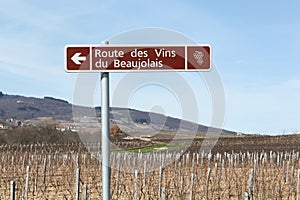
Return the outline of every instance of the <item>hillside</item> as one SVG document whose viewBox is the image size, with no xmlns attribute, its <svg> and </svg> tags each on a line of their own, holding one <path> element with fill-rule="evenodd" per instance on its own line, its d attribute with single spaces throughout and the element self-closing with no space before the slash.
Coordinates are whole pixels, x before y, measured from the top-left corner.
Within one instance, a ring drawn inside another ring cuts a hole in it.
<svg viewBox="0 0 300 200">
<path fill-rule="evenodd" d="M 73 105 L 67 101 L 50 97 L 39 98 L 31 97 L 27 97 L 16 95 L 7 95 L 0 92 L 0 119 L 5 120 L 10 118 L 14 118 L 20 120 L 28 120 L 43 117 L 50 117 L 56 120 L 60 120 L 63 119 L 72 122 L 77 120 L 77 124 L 87 124 L 93 127 L 100 127 L 99 123 L 101 114 L 101 107 L 92 108 L 79 106 L 75 106 L 78 112 L 76 116 L 79 116 L 80 119 L 73 119 L 72 109 Z M 155 113 L 145 112 L 127 108 L 111 108 L 111 115 L 112 123 L 118 124 L 125 132 L 137 132 L 144 131 L 142 132 L 173 131 L 179 131 L 206 132 L 209 128 L 203 125 L 197 124 L 183 120 Z M 222 134 L 236 134 L 236 132 L 226 130 L 222 130 Z M 215 132 L 220 129 L 210 128 L 209 132 Z M 94 117 L 89 113 L 96 113 Z"/>
<path fill-rule="evenodd" d="M 22 128 L 4 130 L 0 130 L 0 145 L 6 144 L 10 145 L 29 144 L 52 144 L 75 143 L 80 143 L 81 141 L 77 133 L 69 132 L 67 132 L 63 134 L 59 131 L 54 128 L 55 129 L 50 129 L 46 127 L 20 127 Z"/>
<path fill-rule="evenodd" d="M 43 99 L 32 97 L 27 97 L 16 95 L 5 95 L 0 92 L 0 118 L 4 119 L 13 118 L 11 117 L 21 120 L 25 120 L 32 119 L 40 117 L 64 117 L 68 116 L 68 117 L 72 116 L 72 105 L 66 101 L 49 97 L 44 97 Z"/>
</svg>

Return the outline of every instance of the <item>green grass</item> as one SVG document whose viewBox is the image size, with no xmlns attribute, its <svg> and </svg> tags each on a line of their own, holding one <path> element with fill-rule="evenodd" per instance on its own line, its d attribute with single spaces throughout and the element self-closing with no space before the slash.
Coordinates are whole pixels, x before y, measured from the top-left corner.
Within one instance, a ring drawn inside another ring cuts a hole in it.
<svg viewBox="0 0 300 200">
<path fill-rule="evenodd" d="M 127 151 L 135 153 L 146 153 L 158 151 L 160 151 L 156 149 L 158 148 L 167 147 L 169 151 L 170 150 L 175 150 L 181 148 L 181 146 L 179 145 L 169 145 L 166 143 L 160 142 L 158 142 L 150 146 L 139 147 L 137 148 L 127 149 Z"/>
<path fill-rule="evenodd" d="M 140 152 L 144 153 L 156 151 L 155 148 L 159 148 L 167 146 L 166 145 L 165 143 L 159 142 L 160 143 L 156 143 L 150 146 L 139 147 L 135 148 L 129 149 L 127 151 L 135 153 L 139 153 Z"/>
</svg>

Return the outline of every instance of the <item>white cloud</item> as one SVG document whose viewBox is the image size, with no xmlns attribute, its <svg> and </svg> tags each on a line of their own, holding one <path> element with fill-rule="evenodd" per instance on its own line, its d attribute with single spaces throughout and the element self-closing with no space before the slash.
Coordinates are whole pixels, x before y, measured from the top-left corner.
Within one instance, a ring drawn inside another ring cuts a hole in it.
<svg viewBox="0 0 300 200">
<path fill-rule="evenodd" d="M 283 85 L 291 89 L 295 89 L 300 90 L 300 79 L 289 79 L 291 80 L 287 80 Z"/>
<path fill-rule="evenodd" d="M 226 125 L 229 129 L 233 129 L 239 131 L 243 131 L 249 133 L 280 133 L 284 130 L 291 133 L 296 128 L 300 129 L 300 122 L 299 118 L 300 112 L 300 103 L 299 80 L 290 80 L 275 85 L 263 86 L 242 90 L 227 90 L 226 94 L 227 98 L 226 121 Z"/>
<path fill-rule="evenodd" d="M 6 70 L 12 72 L 17 73 L 17 71 L 24 75 L 30 75 L 30 77 L 34 77 L 38 78 L 42 77 L 57 76 L 61 73 L 58 67 L 64 67 L 62 66 L 54 66 L 53 61 L 57 60 L 57 56 L 53 55 L 53 60 L 48 60 L 52 54 L 46 47 L 40 46 L 36 43 L 31 43 L 27 41 L 15 41 L 11 39 L 4 38 L 0 40 L 1 44 L 0 53 L 0 60 L 2 63 L 1 70 L 4 71 Z M 63 59 L 63 54 L 60 58 Z"/>
</svg>

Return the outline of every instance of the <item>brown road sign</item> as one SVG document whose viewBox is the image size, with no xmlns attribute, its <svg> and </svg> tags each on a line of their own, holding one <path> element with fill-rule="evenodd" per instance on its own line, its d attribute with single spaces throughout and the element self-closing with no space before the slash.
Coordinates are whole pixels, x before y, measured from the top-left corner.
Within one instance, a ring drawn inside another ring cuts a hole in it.
<svg viewBox="0 0 300 200">
<path fill-rule="evenodd" d="M 84 45 L 80 46 L 76 45 L 69 45 L 65 47 L 65 68 L 67 72 L 127 72 L 150 71 L 208 71 L 211 67 L 211 49 L 209 45 L 186 45 L 182 46 L 178 45 L 154 45 L 134 46 L 98 45 Z"/>
</svg>

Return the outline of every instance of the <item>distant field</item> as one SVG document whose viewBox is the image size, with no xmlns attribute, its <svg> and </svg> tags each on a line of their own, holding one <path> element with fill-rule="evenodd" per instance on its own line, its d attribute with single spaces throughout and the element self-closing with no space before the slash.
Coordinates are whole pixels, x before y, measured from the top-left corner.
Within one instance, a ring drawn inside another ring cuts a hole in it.
<svg viewBox="0 0 300 200">
<path fill-rule="evenodd" d="M 243 135 L 239 136 L 232 134 L 223 134 L 219 136 L 218 134 L 209 134 L 209 138 L 205 133 L 193 133 L 183 132 L 179 133 L 173 132 L 163 132 L 155 134 L 145 132 L 141 134 L 136 133 L 135 135 L 152 135 L 152 142 L 145 142 L 136 140 L 131 142 L 121 141 L 123 140 L 117 140 L 117 146 L 127 149 L 133 149 L 138 152 L 138 148 L 145 146 L 148 148 L 155 148 L 156 145 L 165 146 L 169 146 L 169 149 L 176 150 L 176 147 L 181 148 L 188 145 L 188 150 L 193 152 L 199 150 L 201 146 L 203 150 L 209 150 L 214 153 L 219 152 L 229 152 L 233 151 L 237 152 L 242 151 L 240 152 L 269 151 L 292 151 L 290 150 L 300 151 L 300 135 L 295 134 L 291 135 L 272 136 L 254 135 Z M 59 144 L 68 143 L 77 143 L 82 142 L 76 133 L 70 132 L 62 132 L 52 129 L 28 127 L 27 128 L 4 130 L 0 130 L 0 145 L 7 144 L 9 145 L 14 144 L 39 144 L 43 143 L 46 144 L 61 143 Z M 99 141 L 100 135 L 94 134 L 90 134 L 89 141 Z"/>
<path fill-rule="evenodd" d="M 156 146 L 166 147 L 170 150 L 175 150 L 184 148 L 185 144 L 189 144 L 187 151 L 196 152 L 200 150 L 205 150 L 209 151 L 213 153 L 236 152 L 262 152 L 277 151 L 281 152 L 290 151 L 300 151 L 300 135 L 296 135 L 274 136 L 263 136 L 253 135 L 241 136 L 223 135 L 219 137 L 213 137 L 205 138 L 197 136 L 194 140 L 191 140 L 186 136 L 181 137 L 181 139 L 171 139 L 175 136 L 170 133 L 167 135 L 159 136 L 155 136 L 152 141 L 153 145 L 152 147 L 146 147 L 147 149 L 151 148 L 155 149 Z M 140 148 L 134 148 L 134 151 L 138 152 Z M 141 147 L 141 151 L 146 148 Z"/>
<path fill-rule="evenodd" d="M 205 138 L 205 134 L 201 133 L 197 133 L 195 138 L 188 149 L 193 152 L 198 151 L 201 146 L 205 149 L 211 149 L 212 153 L 222 152 L 220 153 L 233 151 L 236 152 L 241 152 L 270 151 L 290 151 L 294 150 L 296 151 L 300 151 L 300 134 L 285 135 L 275 136 L 251 135 L 245 135 L 241 136 L 231 135 L 222 135 L 219 137 L 215 135 Z M 174 138 L 175 134 L 173 133 L 159 134 L 154 137 L 154 140 L 157 141 L 168 143 Z M 179 142 L 177 144 L 184 143 L 184 140 L 188 138 L 188 134 L 186 134 L 182 137 L 183 138 L 172 142 Z"/>
</svg>

